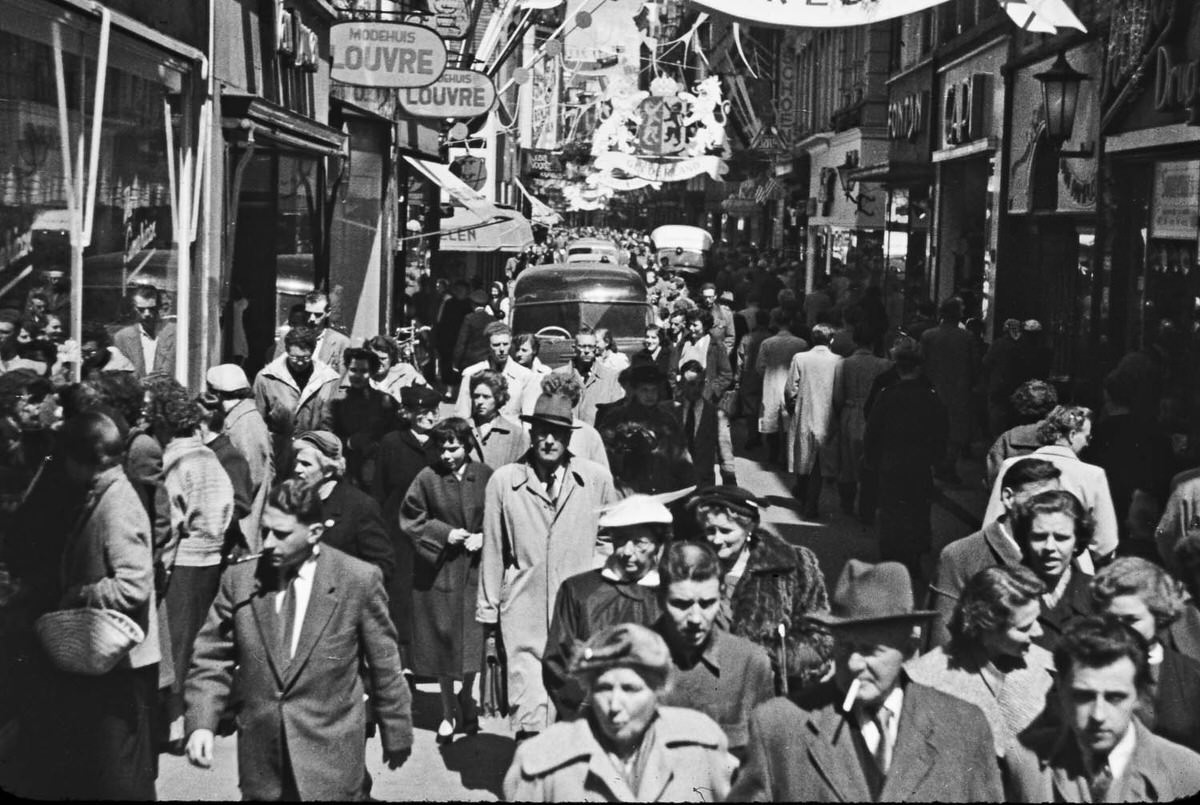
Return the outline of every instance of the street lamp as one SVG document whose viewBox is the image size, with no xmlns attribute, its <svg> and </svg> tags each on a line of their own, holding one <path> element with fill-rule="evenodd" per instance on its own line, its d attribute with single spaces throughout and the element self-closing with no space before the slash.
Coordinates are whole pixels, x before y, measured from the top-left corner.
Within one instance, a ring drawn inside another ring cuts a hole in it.
<svg viewBox="0 0 1200 805">
<path fill-rule="evenodd" d="M 1066 151 L 1061 148 L 1071 139 L 1077 110 L 1080 84 L 1091 77 L 1072 68 L 1066 59 L 1065 51 L 1061 51 L 1054 63 L 1049 69 L 1034 76 L 1042 85 L 1044 109 L 1046 125 L 1045 132 L 1048 142 L 1063 156 L 1090 157 L 1094 151 L 1090 143 L 1085 143 L 1079 151 Z"/>
</svg>

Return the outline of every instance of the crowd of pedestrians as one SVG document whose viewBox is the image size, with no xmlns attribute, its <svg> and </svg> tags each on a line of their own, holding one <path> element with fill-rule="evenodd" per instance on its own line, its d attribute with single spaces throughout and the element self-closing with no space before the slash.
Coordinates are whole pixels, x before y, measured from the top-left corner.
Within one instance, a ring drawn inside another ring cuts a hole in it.
<svg viewBox="0 0 1200 805">
<path fill-rule="evenodd" d="M 377 731 L 388 767 L 399 768 L 412 752 L 411 683 L 436 682 L 441 710 L 437 745 L 473 739 L 483 711 L 507 713 L 518 745 L 502 788 L 510 800 L 1121 801 L 1180 798 L 1200 793 L 1200 477 L 1177 415 L 1147 407 L 1147 382 L 1168 399 L 1180 377 L 1160 345 L 1125 357 L 1097 387 L 1056 385 L 1037 321 L 1009 321 L 989 348 L 972 334 L 959 298 L 891 322 L 878 293 L 837 274 L 805 295 L 798 265 L 770 252 L 721 250 L 709 275 L 685 279 L 636 232 L 610 233 L 646 284 L 656 317 L 639 352 L 622 355 L 609 332 L 579 327 L 564 365 L 543 365 L 537 336 L 510 330 L 510 285 L 426 284 L 410 303 L 417 316 L 402 342 L 383 334 L 356 344 L 334 326 L 329 298 L 315 291 L 253 378 L 237 363 L 211 366 L 199 391 L 174 380 L 174 324 L 162 322 L 155 288 L 132 293 L 137 321 L 115 333 L 85 332 L 80 382 L 71 382 L 71 352 L 15 350 L 18 327 L 52 340 L 48 316 L 0 314 L 3 611 L 7 712 L 22 738 L 0 770 L 5 788 L 35 798 L 152 799 L 161 752 L 211 766 L 217 736 L 237 731 L 240 790 L 249 799 L 362 799 L 372 791 L 363 748 Z M 734 452 L 753 451 L 790 481 L 796 509 L 808 520 L 828 519 L 827 500 L 875 531 L 879 562 L 849 559 L 829 592 L 818 556 L 764 524 L 770 501 L 738 481 Z M 82 608 L 102 609 L 138 632 L 109 668 L 84 673 L 58 661 L 64 639 L 37 627 L 43 614 Z M 940 488 L 959 484 L 971 453 L 986 460 L 990 496 L 981 527 L 932 555 L 931 507 Z M 509 283 L 525 266 L 559 258 L 571 238 L 600 232 L 561 232 L 505 268 Z"/>
</svg>

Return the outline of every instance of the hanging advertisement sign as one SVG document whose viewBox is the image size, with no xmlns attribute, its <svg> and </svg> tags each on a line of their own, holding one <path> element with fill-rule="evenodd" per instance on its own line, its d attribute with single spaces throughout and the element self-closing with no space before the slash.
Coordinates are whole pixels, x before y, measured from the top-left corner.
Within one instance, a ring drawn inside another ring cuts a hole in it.
<svg viewBox="0 0 1200 805">
<path fill-rule="evenodd" d="M 715 180 L 720 180 L 723 175 L 728 172 L 728 165 L 718 156 L 713 155 L 693 157 L 676 161 L 654 161 L 641 158 L 632 154 L 611 151 L 596 156 L 594 164 L 598 170 L 621 170 L 629 175 L 657 182 L 683 181 L 705 173 Z"/>
<path fill-rule="evenodd" d="M 406 21 L 431 27 L 445 40 L 460 41 L 467 37 L 471 24 L 471 15 L 467 0 L 432 0 L 429 4 L 430 13 L 423 15 L 414 15 Z"/>
<path fill-rule="evenodd" d="M 441 37 L 432 29 L 406 23 L 378 22 L 343 22 L 330 27 L 331 80 L 359 86 L 397 88 L 423 87 L 434 83 L 446 69 L 448 55 Z"/>
<path fill-rule="evenodd" d="M 1200 225 L 1200 161 L 1158 162 L 1155 167 L 1154 192 L 1154 205 L 1151 232 L 1151 237 L 1160 239 L 1191 240 L 1196 238 L 1197 229 Z"/>
<path fill-rule="evenodd" d="M 435 82 L 423 87 L 401 89 L 399 96 L 400 105 L 407 114 L 417 117 L 448 119 L 471 119 L 487 113 L 493 108 L 497 98 L 496 88 L 491 78 L 482 72 L 453 68 L 447 68 Z"/>
<path fill-rule="evenodd" d="M 737 19 L 749 21 L 772 27 L 849 27 L 869 24 L 899 17 L 939 5 L 947 0 L 792 0 L 786 3 L 773 0 L 695 0 L 696 5 Z M 1062 0 L 1023 0 L 1028 7 L 1029 17 L 1055 27 L 1069 27 L 1087 31 Z"/>
</svg>

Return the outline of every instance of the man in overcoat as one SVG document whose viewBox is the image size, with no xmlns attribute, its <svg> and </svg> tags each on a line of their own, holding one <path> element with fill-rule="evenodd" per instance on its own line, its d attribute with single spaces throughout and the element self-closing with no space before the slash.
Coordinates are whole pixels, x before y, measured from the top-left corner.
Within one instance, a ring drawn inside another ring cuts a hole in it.
<svg viewBox="0 0 1200 805">
<path fill-rule="evenodd" d="M 266 533 L 262 562 L 233 565 L 225 574 L 207 621 L 197 639 L 186 688 L 187 757 L 195 766 L 211 767 L 215 728 L 229 696 L 235 667 L 243 704 L 238 741 L 239 783 L 243 797 L 250 800 L 356 800 L 362 798 L 365 770 L 366 707 L 360 666 L 365 657 L 374 710 L 388 767 L 397 768 L 407 760 L 412 744 L 411 695 L 402 675 L 395 631 L 390 619 L 380 570 L 321 543 L 323 529 L 319 496 L 313 488 L 293 478 L 272 489 L 263 520 Z"/>
<path fill-rule="evenodd" d="M 835 677 L 802 693 L 795 702 L 781 697 L 759 706 L 751 716 L 746 761 L 729 801 L 1000 802 L 1003 798 L 990 727 L 981 709 L 904 677 L 903 663 L 917 652 L 920 625 L 935 613 L 915 610 L 910 578 L 902 564 L 889 562 L 873 565 L 850 559 L 832 595 L 830 614 L 814 614 L 810 618 L 831 631 L 835 642 Z"/>
<path fill-rule="evenodd" d="M 567 448 L 574 420 L 569 399 L 543 394 L 532 413 L 521 418 L 530 423 L 532 447 L 521 461 L 498 468 L 487 485 L 476 619 L 499 630 L 507 653 L 510 714 L 519 741 L 541 731 L 553 721 L 553 710 L 542 679 L 542 662 L 554 603 L 562 581 L 595 567 L 599 510 L 616 500 L 611 474 L 595 463 L 572 455 Z"/>
<path fill-rule="evenodd" d="M 831 351 L 828 347 L 833 330 L 829 325 L 819 325 L 812 330 L 812 350 L 795 354 L 790 367 L 785 395 L 794 412 L 790 434 L 793 440 L 791 468 L 796 475 L 795 498 L 804 505 L 804 516 L 811 519 L 818 515 L 818 505 L 823 477 L 837 474 L 837 443 L 831 437 L 838 431 L 833 406 L 835 376 L 843 359 Z"/>
</svg>

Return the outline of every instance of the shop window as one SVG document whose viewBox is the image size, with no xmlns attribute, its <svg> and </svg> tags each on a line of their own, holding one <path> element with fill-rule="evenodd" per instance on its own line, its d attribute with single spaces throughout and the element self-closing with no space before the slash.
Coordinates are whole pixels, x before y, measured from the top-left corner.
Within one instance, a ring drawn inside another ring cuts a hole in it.
<svg viewBox="0 0 1200 805">
<path fill-rule="evenodd" d="M 183 146 L 188 117 L 184 73 L 167 59 L 113 32 L 107 56 L 102 119 L 94 120 L 93 104 L 98 74 L 99 25 L 95 20 L 69 17 L 42 18 L 33 6 L 0 16 L 0 260 L 0 307 L 25 311 L 37 337 L 80 338 L 72 329 L 71 267 L 72 263 L 71 208 L 87 215 L 88 182 L 80 183 L 79 149 L 91 147 L 93 131 L 99 134 L 89 244 L 83 251 L 82 318 L 88 332 L 113 333 L 133 320 L 132 290 L 147 284 L 161 293 L 160 316 L 164 325 L 173 326 L 177 286 L 177 255 L 171 206 L 172 182 L 168 167 L 168 130 L 175 151 Z"/>
</svg>

